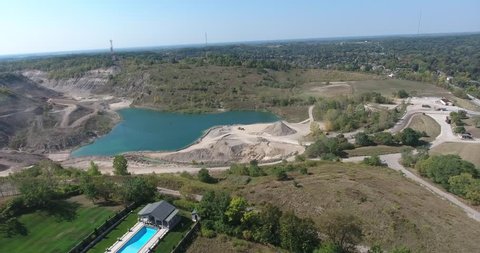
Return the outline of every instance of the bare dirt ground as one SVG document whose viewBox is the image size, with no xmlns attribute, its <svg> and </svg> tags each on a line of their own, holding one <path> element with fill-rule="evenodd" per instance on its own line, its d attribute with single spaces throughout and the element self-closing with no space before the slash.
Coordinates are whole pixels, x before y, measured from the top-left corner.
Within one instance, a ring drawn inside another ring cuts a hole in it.
<svg viewBox="0 0 480 253">
<path fill-rule="evenodd" d="M 41 160 L 45 159 L 45 157 L 41 155 L 22 152 L 18 151 L 6 150 L 0 150 L 0 177 L 8 176 L 8 174 L 22 169 L 23 168 L 29 166 L 38 162 Z"/>
<path fill-rule="evenodd" d="M 289 123 L 283 121 L 278 123 L 224 126 L 212 129 L 198 142 L 180 151 L 163 153 L 155 152 L 141 153 L 147 157 L 175 162 L 190 163 L 193 161 L 199 162 L 221 164 L 228 164 L 231 162 L 248 162 L 255 159 L 261 162 L 266 162 L 284 159 L 304 151 L 304 147 L 299 144 L 303 137 L 309 133 L 309 124 Z M 277 132 L 268 133 L 267 128 L 277 128 Z"/>
<path fill-rule="evenodd" d="M 58 128 L 73 129 L 79 127 L 93 117 L 97 115 L 99 111 L 110 112 L 129 107 L 132 101 L 131 100 L 114 98 L 110 96 L 90 96 L 87 98 L 81 98 L 77 100 L 72 98 L 56 99 L 51 99 L 49 102 L 57 107 L 59 106 L 66 106 L 65 109 L 54 111 L 51 113 L 62 113 L 62 115 Z M 7 149 L 0 151 L 0 165 L 6 169 L 0 170 L 0 176 L 8 176 L 9 173 L 19 170 L 25 167 L 47 158 L 56 161 L 68 161 L 71 150 L 69 149 L 57 152 L 52 152 L 44 154 L 37 154 L 35 155 L 23 152 L 18 152 Z M 70 116 L 79 106 L 87 107 L 93 111 L 71 122 Z"/>
</svg>

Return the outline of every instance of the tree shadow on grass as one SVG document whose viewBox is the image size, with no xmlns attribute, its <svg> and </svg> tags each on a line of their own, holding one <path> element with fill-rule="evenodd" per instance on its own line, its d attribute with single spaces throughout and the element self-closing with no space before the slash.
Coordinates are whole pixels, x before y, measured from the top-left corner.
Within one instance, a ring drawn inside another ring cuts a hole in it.
<svg viewBox="0 0 480 253">
<path fill-rule="evenodd" d="M 79 203 L 71 202 L 63 200 L 58 200 L 56 201 L 52 201 L 45 210 L 46 211 L 48 215 L 53 216 L 58 221 L 70 221 L 74 220 L 77 216 L 77 211 L 80 205 Z"/>
<path fill-rule="evenodd" d="M 12 218 L 8 220 L 3 224 L 3 229 L 4 230 L 0 231 L 0 235 L 4 234 L 3 235 L 7 238 L 10 238 L 15 236 L 16 235 L 20 235 L 24 236 L 28 235 L 28 231 L 24 224 L 20 222 L 17 218 Z"/>
</svg>

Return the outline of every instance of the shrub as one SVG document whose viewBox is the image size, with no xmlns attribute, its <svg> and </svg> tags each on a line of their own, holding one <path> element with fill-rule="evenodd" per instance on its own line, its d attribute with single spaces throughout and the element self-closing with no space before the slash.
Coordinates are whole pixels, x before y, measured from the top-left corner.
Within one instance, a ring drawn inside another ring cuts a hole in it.
<svg viewBox="0 0 480 253">
<path fill-rule="evenodd" d="M 473 205 L 480 205 L 480 180 L 478 179 L 471 184 L 471 185 L 467 187 L 467 189 L 465 197 L 469 200 L 470 200 Z"/>
<path fill-rule="evenodd" d="M 391 133 L 387 132 L 380 132 L 375 134 L 374 133 L 373 140 L 374 142 L 379 145 L 384 145 L 391 146 L 396 145 L 398 144 Z"/>
<path fill-rule="evenodd" d="M 466 131 L 466 130 L 464 126 L 456 126 L 454 129 L 454 133 L 461 134 L 465 133 Z"/>
<path fill-rule="evenodd" d="M 355 143 L 360 146 L 370 146 L 375 144 L 370 138 L 370 136 L 363 132 L 360 132 L 355 135 Z"/>
<path fill-rule="evenodd" d="M 369 157 L 365 157 L 362 163 L 371 166 L 384 166 L 384 165 L 381 160 L 379 156 L 377 155 L 376 155 Z"/>
<path fill-rule="evenodd" d="M 266 174 L 263 170 L 263 169 L 257 166 L 249 166 L 248 171 L 248 175 L 252 177 L 257 177 L 266 175 Z"/>
<path fill-rule="evenodd" d="M 201 230 L 201 234 L 203 237 L 210 238 L 214 238 L 216 236 L 216 232 L 213 230 L 208 229 L 202 226 Z"/>
<path fill-rule="evenodd" d="M 295 157 L 295 161 L 298 162 L 302 162 L 306 160 L 304 155 L 296 155 Z"/>
<path fill-rule="evenodd" d="M 465 173 L 470 173 L 475 179 L 479 173 L 473 164 L 467 161 L 462 160 L 458 155 L 442 155 L 440 156 L 432 156 L 427 159 L 420 162 L 416 166 L 421 174 L 430 178 L 435 182 L 440 184 L 448 190 L 449 188 L 449 181 L 450 177 L 456 176 Z"/>
<path fill-rule="evenodd" d="M 301 173 L 299 174 L 306 175 L 308 174 L 308 169 L 306 167 L 301 167 L 303 168 L 300 168 L 299 172 Z"/>
<path fill-rule="evenodd" d="M 285 170 L 283 168 L 281 169 L 277 169 L 275 172 L 276 179 L 279 181 L 284 181 L 288 179 L 288 176 Z"/>
<path fill-rule="evenodd" d="M 449 187 L 449 191 L 457 195 L 461 196 L 465 196 L 467 192 L 467 189 L 473 184 L 475 179 L 473 178 L 471 174 L 467 173 L 462 173 L 462 174 L 450 177 L 448 180 Z"/>
<path fill-rule="evenodd" d="M 214 183 L 216 182 L 215 178 L 211 177 L 208 170 L 205 168 L 201 168 L 197 175 L 199 180 L 200 181 L 206 183 Z"/>
<path fill-rule="evenodd" d="M 409 97 L 409 93 L 405 90 L 404 89 L 400 89 L 397 93 L 397 97 L 400 98 L 405 98 Z"/>
<path fill-rule="evenodd" d="M 411 128 L 407 128 L 402 131 L 402 132 L 398 134 L 398 138 L 401 140 L 402 144 L 415 147 L 415 146 L 419 146 L 421 142 L 420 141 L 421 136 L 422 138 L 422 134 L 420 132 L 416 131 Z"/>
</svg>

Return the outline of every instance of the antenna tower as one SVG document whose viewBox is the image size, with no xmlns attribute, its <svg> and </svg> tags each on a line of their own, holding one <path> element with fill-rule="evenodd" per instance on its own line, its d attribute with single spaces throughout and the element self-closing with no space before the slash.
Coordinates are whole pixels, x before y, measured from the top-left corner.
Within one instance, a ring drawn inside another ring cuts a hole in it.
<svg viewBox="0 0 480 253">
<path fill-rule="evenodd" d="M 208 62 L 208 52 L 207 54 L 208 41 L 207 32 L 205 32 L 205 57 Z"/>
<path fill-rule="evenodd" d="M 113 49 L 113 40 L 110 40 L 110 51 L 112 59 L 112 61 L 116 62 L 114 61 L 116 61 L 116 57 Z"/>
<path fill-rule="evenodd" d="M 422 16 L 422 10 L 420 10 L 420 13 L 418 23 L 417 31 L 417 35 L 420 35 L 420 28 Z"/>
</svg>

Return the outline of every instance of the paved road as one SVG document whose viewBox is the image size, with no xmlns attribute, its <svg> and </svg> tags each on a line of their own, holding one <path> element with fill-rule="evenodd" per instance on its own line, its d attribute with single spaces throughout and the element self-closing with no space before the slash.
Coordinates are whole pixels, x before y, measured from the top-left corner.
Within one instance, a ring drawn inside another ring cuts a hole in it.
<svg viewBox="0 0 480 253">
<path fill-rule="evenodd" d="M 395 154 L 381 155 L 380 157 L 383 162 L 387 164 L 389 168 L 393 169 L 402 173 L 405 177 L 410 179 L 416 182 L 430 191 L 435 194 L 439 196 L 443 199 L 448 201 L 464 210 L 467 214 L 467 215 L 475 220 L 480 222 L 480 212 L 463 203 L 452 194 L 444 191 L 413 173 L 400 164 L 399 161 L 401 156 L 400 152 Z M 364 156 L 360 157 L 355 157 L 343 159 L 344 162 L 360 162 L 366 157 Z"/>
</svg>

